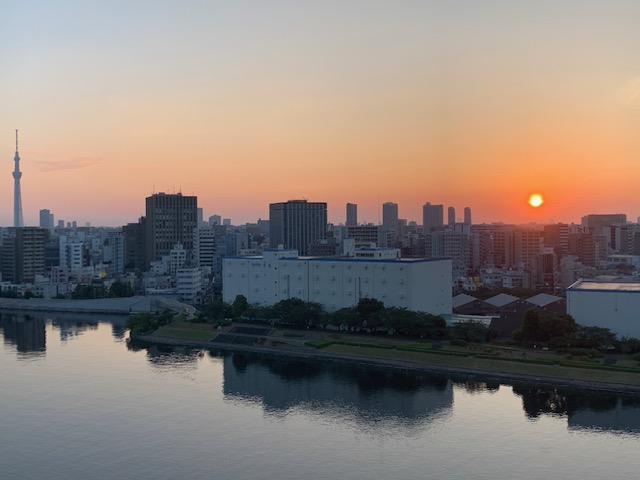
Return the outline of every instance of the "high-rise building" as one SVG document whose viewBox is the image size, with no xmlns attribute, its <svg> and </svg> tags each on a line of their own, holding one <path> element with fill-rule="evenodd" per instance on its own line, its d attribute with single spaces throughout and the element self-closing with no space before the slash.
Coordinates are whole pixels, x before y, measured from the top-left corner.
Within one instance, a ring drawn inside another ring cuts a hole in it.
<svg viewBox="0 0 640 480">
<path fill-rule="evenodd" d="M 35 227 L 20 227 L 16 228 L 10 228 L 5 231 L 5 236 L 2 243 L 2 248 L 0 265 L 3 280 L 15 283 L 33 283 L 36 275 L 44 275 L 45 271 L 45 244 L 48 238 L 48 233 L 46 229 Z"/>
<path fill-rule="evenodd" d="M 455 209 L 453 206 L 449 206 L 451 207 L 448 207 L 448 222 L 447 222 L 450 227 L 454 226 L 456 221 L 455 214 Z"/>
<path fill-rule="evenodd" d="M 158 193 L 146 198 L 146 237 L 147 269 L 151 261 L 158 260 L 169 253 L 176 244 L 182 244 L 186 252 L 187 258 L 190 259 L 193 251 L 193 233 L 197 225 L 197 196 L 184 196 L 180 193 L 174 194 Z"/>
<path fill-rule="evenodd" d="M 326 239 L 327 221 L 327 202 L 309 202 L 305 200 L 289 200 L 291 201 L 270 204 L 270 244 L 273 249 L 281 245 L 286 249 L 297 249 L 300 255 L 308 255 L 310 245 Z"/>
<path fill-rule="evenodd" d="M 137 223 L 129 223 L 123 227 L 124 241 L 124 254 L 125 270 L 136 270 L 143 271 L 148 263 L 146 260 L 146 244 L 145 233 L 146 217 L 141 217 Z"/>
<path fill-rule="evenodd" d="M 423 207 L 423 227 L 426 232 L 432 229 L 437 228 L 443 227 L 444 223 L 444 205 L 433 205 L 428 201 Z M 455 218 L 455 212 L 454 215 Z"/>
<path fill-rule="evenodd" d="M 200 227 L 194 230 L 194 264 L 199 267 L 213 267 L 216 253 L 216 233 L 213 226 L 206 226 L 204 227 Z"/>
<path fill-rule="evenodd" d="M 385 202 L 382 206 L 382 225 L 384 230 L 397 232 L 398 228 L 398 204 L 391 202 Z"/>
<path fill-rule="evenodd" d="M 215 215 L 210 216 L 209 219 L 209 225 L 212 226 L 218 225 L 222 225 L 222 217 L 219 215 L 213 214 Z"/>
<path fill-rule="evenodd" d="M 598 235 L 604 234 L 604 227 L 613 225 L 626 224 L 626 214 L 590 214 L 582 217 L 582 226 L 586 227 L 591 234 Z"/>
<path fill-rule="evenodd" d="M 42 209 L 39 213 L 39 226 L 42 228 L 53 229 L 54 225 L 54 215 L 47 209 Z"/>
<path fill-rule="evenodd" d="M 21 191 L 20 180 L 22 175 L 19 164 L 20 160 L 18 148 L 18 131 L 16 128 L 16 147 L 14 159 L 14 165 L 15 165 L 13 174 L 14 180 L 14 227 L 22 227 L 24 224 L 21 197 Z"/>
<path fill-rule="evenodd" d="M 346 226 L 356 226 L 357 224 L 357 204 L 347 203 L 346 206 Z"/>
<path fill-rule="evenodd" d="M 472 223 L 471 208 L 469 207 L 465 207 L 464 210 L 464 224 L 469 225 L 473 224 Z"/>
</svg>

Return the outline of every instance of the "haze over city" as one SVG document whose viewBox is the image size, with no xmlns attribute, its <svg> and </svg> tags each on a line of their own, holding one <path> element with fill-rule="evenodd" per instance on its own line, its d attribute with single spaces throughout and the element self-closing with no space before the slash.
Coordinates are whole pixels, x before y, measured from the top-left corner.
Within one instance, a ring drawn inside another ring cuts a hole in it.
<svg viewBox="0 0 640 480">
<path fill-rule="evenodd" d="M 38 225 L 38 210 L 48 208 L 60 219 L 111 226 L 133 222 L 144 213 L 144 198 L 156 192 L 195 194 L 206 215 L 220 213 L 237 224 L 269 216 L 269 203 L 301 198 L 329 203 L 329 222 L 343 223 L 347 201 L 359 204 L 359 221 L 379 223 L 381 203 L 391 201 L 400 204 L 400 217 L 420 222 L 424 202 L 473 208 L 475 222 L 577 222 L 587 213 L 626 213 L 631 220 L 640 215 L 637 199 L 640 110 L 640 3 L 621 1 L 510 2 L 366 1 L 304 3 L 289 1 L 261 2 L 63 2 L 19 2 L 2 6 L 0 37 L 3 69 L 0 155 L 2 168 L 0 225 L 12 225 L 14 130 L 19 128 L 24 224 Z M 526 203 L 533 192 L 543 194 L 545 201 L 538 209 Z"/>
</svg>

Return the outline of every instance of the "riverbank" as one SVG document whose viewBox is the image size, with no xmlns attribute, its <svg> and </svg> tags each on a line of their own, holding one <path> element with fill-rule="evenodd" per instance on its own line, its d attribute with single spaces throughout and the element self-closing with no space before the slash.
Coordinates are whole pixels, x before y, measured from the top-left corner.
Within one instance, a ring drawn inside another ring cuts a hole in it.
<svg viewBox="0 0 640 480">
<path fill-rule="evenodd" d="M 266 336 L 237 333 L 232 335 L 241 341 L 230 342 L 228 333 L 221 335 L 225 341 L 216 341 L 216 334 L 209 340 L 145 334 L 131 335 L 132 340 L 146 343 L 181 346 L 228 351 L 242 351 L 328 361 L 348 362 L 428 373 L 454 375 L 515 383 L 605 392 L 640 395 L 640 374 L 572 367 L 559 365 L 546 365 L 512 362 L 507 360 L 499 361 L 471 356 L 454 356 L 425 351 L 406 351 L 376 348 L 367 343 L 333 344 L 323 349 L 318 349 L 305 344 L 305 336 L 290 338 L 272 333 Z"/>
<path fill-rule="evenodd" d="M 185 311 L 189 315 L 193 315 L 195 307 L 173 300 L 160 297 L 135 296 L 133 297 L 90 299 L 52 299 L 32 298 L 28 299 L 18 298 L 0 298 L 0 311 L 15 311 L 26 312 L 30 311 L 45 312 L 80 313 L 110 315 L 128 315 L 132 313 L 155 312 L 167 309 L 177 312 Z"/>
</svg>

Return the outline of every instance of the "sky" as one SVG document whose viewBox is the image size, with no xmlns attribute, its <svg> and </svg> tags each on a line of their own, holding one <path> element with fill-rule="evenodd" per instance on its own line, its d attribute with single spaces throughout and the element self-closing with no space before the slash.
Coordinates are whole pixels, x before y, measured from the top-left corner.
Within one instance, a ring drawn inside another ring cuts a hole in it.
<svg viewBox="0 0 640 480">
<path fill-rule="evenodd" d="M 458 218 L 469 205 L 475 222 L 577 222 L 587 213 L 626 213 L 634 222 L 640 213 L 640 1 L 565 0 L 525 2 L 506 0 L 353 0 L 302 2 L 293 0 L 71 1 L 0 0 L 0 173 L 0 226 L 13 223 L 13 165 L 15 129 L 19 129 L 24 220 L 26 225 L 37 225 L 39 209 L 49 208 L 57 219 L 112 227 L 136 221 L 144 213 L 145 197 L 157 192 L 195 194 L 206 218 L 216 213 L 238 224 L 268 218 L 269 203 L 305 198 L 328 203 L 330 222 L 344 223 L 346 202 L 357 203 L 359 222 L 379 222 L 382 202 L 398 202 L 400 218 L 422 222 L 422 206 L 427 202 L 455 207 Z M 546 202 L 537 209 L 526 204 L 531 193 L 542 193 Z"/>
</svg>

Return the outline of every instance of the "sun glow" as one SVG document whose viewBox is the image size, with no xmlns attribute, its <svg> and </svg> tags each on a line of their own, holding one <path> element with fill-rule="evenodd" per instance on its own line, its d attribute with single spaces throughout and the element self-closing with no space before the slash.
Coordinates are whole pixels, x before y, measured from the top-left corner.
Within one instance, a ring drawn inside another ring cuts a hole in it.
<svg viewBox="0 0 640 480">
<path fill-rule="evenodd" d="M 529 199 L 528 203 L 533 207 L 536 208 L 541 206 L 544 202 L 542 195 L 538 194 L 532 194 Z"/>
</svg>

